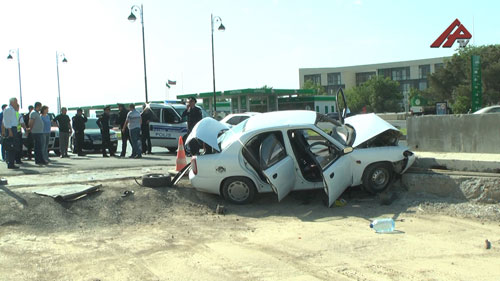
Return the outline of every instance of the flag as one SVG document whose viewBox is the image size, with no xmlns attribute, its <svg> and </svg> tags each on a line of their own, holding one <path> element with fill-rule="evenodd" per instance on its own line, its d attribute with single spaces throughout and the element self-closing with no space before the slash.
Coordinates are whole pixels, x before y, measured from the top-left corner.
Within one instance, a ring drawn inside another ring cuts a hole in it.
<svg viewBox="0 0 500 281">
<path fill-rule="evenodd" d="M 167 84 L 172 85 L 176 85 L 176 81 L 168 80 Z"/>
<path fill-rule="evenodd" d="M 169 88 L 170 88 L 170 86 L 167 82 L 166 84 L 166 87 Z"/>
</svg>

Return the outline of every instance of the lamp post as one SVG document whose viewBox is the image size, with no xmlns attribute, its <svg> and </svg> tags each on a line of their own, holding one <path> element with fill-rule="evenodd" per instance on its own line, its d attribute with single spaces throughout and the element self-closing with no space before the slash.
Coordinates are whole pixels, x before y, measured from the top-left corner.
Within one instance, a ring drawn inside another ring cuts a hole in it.
<svg viewBox="0 0 500 281">
<path fill-rule="evenodd" d="M 211 16 L 211 36 L 212 56 L 212 60 L 213 80 L 213 95 L 214 111 L 213 113 L 215 118 L 216 112 L 216 94 L 215 75 L 214 54 L 214 24 L 219 24 L 218 30 L 221 31 L 225 31 L 225 28 L 220 17 L 219 16 L 215 16 L 215 18 L 212 13 Z"/>
<path fill-rule="evenodd" d="M 144 71 L 145 91 L 145 102 L 148 103 L 147 79 L 146 68 L 146 63 L 145 46 L 144 27 L 143 10 L 143 6 L 141 3 L 141 6 L 133 5 L 131 8 L 131 13 L 127 19 L 131 22 L 135 22 L 137 18 L 135 14 L 139 12 L 140 14 L 142 29 L 142 35 L 143 51 Z"/>
<path fill-rule="evenodd" d="M 20 108 L 22 108 L 23 107 L 22 102 L 22 95 L 21 78 L 20 63 L 19 48 L 15 50 L 13 49 L 9 50 L 9 54 L 7 58 L 8 59 L 13 59 L 13 55 L 17 55 L 18 69 L 19 82 L 20 102 Z"/>
<path fill-rule="evenodd" d="M 60 58 L 63 63 L 67 63 L 67 60 L 64 53 L 58 53 L 56 50 L 56 64 L 57 76 L 58 94 L 57 104 L 58 114 L 62 113 L 61 112 L 61 103 L 60 88 L 59 69 L 59 62 Z"/>
</svg>

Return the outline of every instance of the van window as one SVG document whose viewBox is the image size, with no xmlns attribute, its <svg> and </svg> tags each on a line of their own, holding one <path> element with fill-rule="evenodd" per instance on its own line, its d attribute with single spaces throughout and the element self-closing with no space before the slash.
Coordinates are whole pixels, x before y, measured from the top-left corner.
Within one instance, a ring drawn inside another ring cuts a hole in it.
<svg viewBox="0 0 500 281">
<path fill-rule="evenodd" d="M 152 111 L 151 118 L 151 122 L 160 122 L 161 110 L 160 108 L 151 108 L 151 113 Z"/>
</svg>

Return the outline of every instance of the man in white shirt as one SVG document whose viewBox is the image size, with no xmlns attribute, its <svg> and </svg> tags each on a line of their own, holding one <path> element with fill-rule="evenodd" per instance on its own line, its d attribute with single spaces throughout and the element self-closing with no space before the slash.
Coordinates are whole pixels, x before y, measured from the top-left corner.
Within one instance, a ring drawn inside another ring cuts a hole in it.
<svg viewBox="0 0 500 281">
<path fill-rule="evenodd" d="M 6 153 L 7 163 L 8 169 L 17 169 L 20 167 L 15 166 L 15 162 L 16 150 L 15 141 L 17 138 L 17 129 L 19 122 L 19 120 L 16 115 L 17 99 L 12 97 L 9 101 L 9 106 L 4 110 L 2 123 L 5 129 L 5 137 L 4 142 Z"/>
<path fill-rule="evenodd" d="M 141 147 L 142 149 L 141 140 L 141 129 L 142 119 L 140 114 L 135 108 L 135 104 L 130 104 L 129 109 L 130 110 L 128 114 L 125 122 L 124 127 L 128 127 L 130 133 L 130 137 L 132 146 L 132 155 L 128 158 L 142 158 L 142 154 Z M 124 133 L 124 128 L 122 128 L 122 133 Z"/>
</svg>

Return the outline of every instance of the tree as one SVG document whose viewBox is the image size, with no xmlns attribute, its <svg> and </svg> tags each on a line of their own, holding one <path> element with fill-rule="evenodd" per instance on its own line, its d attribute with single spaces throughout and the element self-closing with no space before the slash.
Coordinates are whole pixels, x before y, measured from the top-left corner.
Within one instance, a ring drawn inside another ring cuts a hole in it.
<svg viewBox="0 0 500 281">
<path fill-rule="evenodd" d="M 446 62 L 443 68 L 430 75 L 428 93 L 431 100 L 438 101 L 447 101 L 452 107 L 454 113 L 465 113 L 470 109 L 471 91 L 471 55 L 479 55 L 481 60 L 482 84 L 483 94 L 482 92 L 483 101 L 483 105 L 495 104 L 500 102 L 500 63 L 500 45 L 490 45 L 488 46 L 471 46 L 461 49 Z M 468 105 L 465 103 L 469 101 Z"/>
<path fill-rule="evenodd" d="M 315 83 L 311 80 L 306 80 L 303 85 L 302 89 L 312 89 L 317 91 L 315 92 L 319 95 L 325 95 L 326 93 L 324 87 L 320 85 Z"/>
<path fill-rule="evenodd" d="M 261 89 L 273 89 L 273 87 L 271 86 L 265 85 L 260 88 Z"/>
<path fill-rule="evenodd" d="M 346 91 L 346 98 L 351 112 L 361 112 L 364 107 L 366 107 L 367 112 L 393 112 L 401 110 L 401 103 L 403 96 L 399 89 L 399 83 L 388 78 L 389 77 L 375 76 L 369 80 L 358 86 L 350 89 Z"/>
</svg>

